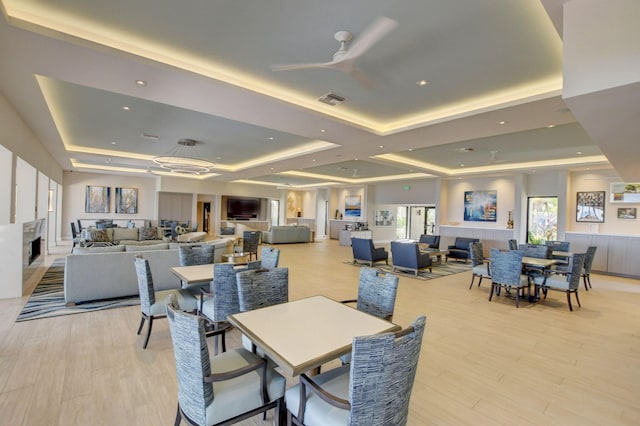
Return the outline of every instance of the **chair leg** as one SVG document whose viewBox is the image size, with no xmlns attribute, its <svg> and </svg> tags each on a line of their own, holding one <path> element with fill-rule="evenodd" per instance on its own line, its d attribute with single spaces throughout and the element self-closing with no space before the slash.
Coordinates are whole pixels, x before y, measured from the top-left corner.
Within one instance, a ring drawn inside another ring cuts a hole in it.
<svg viewBox="0 0 640 426">
<path fill-rule="evenodd" d="M 567 298 L 568 304 L 570 311 L 573 311 L 570 295 L 572 293 L 568 291 L 565 293 L 567 294 Z"/>
<path fill-rule="evenodd" d="M 520 288 L 516 288 L 515 294 L 516 308 L 520 307 L 519 306 L 519 302 Z"/>
<path fill-rule="evenodd" d="M 492 282 L 490 294 L 489 299 L 489 301 L 491 301 L 493 296 L 496 284 Z"/>
<path fill-rule="evenodd" d="M 142 329 L 144 325 L 145 319 L 144 315 L 142 315 L 138 330 L 137 331 L 137 335 L 139 335 L 140 334 Z"/>
<path fill-rule="evenodd" d="M 576 299 L 577 302 L 579 307 L 581 307 L 581 306 L 578 295 L 578 291 L 577 290 L 573 293 L 575 293 Z"/>
<path fill-rule="evenodd" d="M 143 349 L 146 349 L 147 347 L 151 332 L 152 328 L 153 320 L 153 316 L 149 316 L 148 319 L 149 321 L 147 331 L 144 342 L 143 347 Z"/>
<path fill-rule="evenodd" d="M 181 422 L 181 415 L 179 403 L 177 409 L 176 413 L 176 417 L 174 422 L 174 426 L 179 426 Z"/>
<path fill-rule="evenodd" d="M 587 279 L 587 275 L 582 275 L 584 285 L 585 289 L 585 291 L 588 291 Z"/>
</svg>

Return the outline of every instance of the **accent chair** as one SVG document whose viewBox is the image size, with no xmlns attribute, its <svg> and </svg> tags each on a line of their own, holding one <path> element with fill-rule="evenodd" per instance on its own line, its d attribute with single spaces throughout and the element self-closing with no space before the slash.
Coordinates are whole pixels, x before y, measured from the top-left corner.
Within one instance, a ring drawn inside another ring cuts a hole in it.
<svg viewBox="0 0 640 426">
<path fill-rule="evenodd" d="M 439 249 L 440 240 L 440 236 L 438 235 L 432 235 L 422 234 L 419 239 L 419 243 L 429 244 L 428 245 L 428 247 L 431 248 L 435 249 Z"/>
<path fill-rule="evenodd" d="M 507 295 L 511 295 L 511 290 L 515 290 L 514 293 L 516 308 L 519 307 L 519 298 L 524 295 L 524 288 L 530 289 L 529 276 L 522 274 L 522 259 L 525 254 L 521 251 L 502 251 L 493 247 L 490 252 L 491 264 L 491 273 L 492 285 L 489 300 L 490 302 L 495 291 L 499 291 L 500 287 L 504 287 L 506 291 Z"/>
<path fill-rule="evenodd" d="M 393 268 L 392 267 L 393 272 L 397 269 L 406 270 L 410 270 L 417 276 L 420 270 L 428 268 L 430 273 L 432 270 L 432 261 L 430 253 L 421 253 L 419 249 L 418 243 L 410 242 L 391 241 L 391 249 Z"/>
<path fill-rule="evenodd" d="M 536 295 L 538 292 L 538 288 L 543 292 L 545 300 L 549 289 L 552 290 L 562 291 L 566 293 L 569 310 L 573 311 L 571 300 L 571 293 L 575 294 L 576 300 L 580 308 L 581 306 L 578 295 L 578 291 L 586 254 L 573 254 L 569 260 L 568 266 L 566 271 L 546 269 L 544 275 L 534 277 L 533 279 L 536 286 Z"/>
<path fill-rule="evenodd" d="M 470 290 L 472 288 L 475 277 L 479 277 L 478 286 L 480 286 L 482 279 L 485 278 L 491 279 L 490 263 L 485 262 L 483 251 L 483 245 L 480 241 L 476 243 L 470 243 L 470 257 L 472 265 L 472 279 L 469 288 Z"/>
<path fill-rule="evenodd" d="M 353 263 L 364 262 L 371 266 L 377 262 L 383 261 L 388 265 L 388 252 L 382 247 L 376 248 L 371 239 L 354 238 L 351 238 L 353 257 Z"/>
</svg>

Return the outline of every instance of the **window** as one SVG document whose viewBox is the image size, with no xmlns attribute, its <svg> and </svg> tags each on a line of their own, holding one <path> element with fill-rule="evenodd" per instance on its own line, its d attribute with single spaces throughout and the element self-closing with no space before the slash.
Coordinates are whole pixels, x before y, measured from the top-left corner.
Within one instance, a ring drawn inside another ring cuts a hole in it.
<svg viewBox="0 0 640 426">
<path fill-rule="evenodd" d="M 557 197 L 528 197 L 528 204 L 527 229 L 527 243 L 539 244 L 545 241 L 553 241 L 557 240 L 558 199 Z"/>
</svg>

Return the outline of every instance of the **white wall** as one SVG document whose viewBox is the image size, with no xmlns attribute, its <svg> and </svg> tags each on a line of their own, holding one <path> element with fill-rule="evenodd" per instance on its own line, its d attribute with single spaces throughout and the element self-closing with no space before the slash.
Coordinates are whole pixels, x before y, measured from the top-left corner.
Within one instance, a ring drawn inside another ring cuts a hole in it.
<svg viewBox="0 0 640 426">
<path fill-rule="evenodd" d="M 11 190 L 13 185 L 12 180 L 13 172 L 13 168 L 12 164 L 13 160 L 13 155 L 9 150 L 0 145 L 0 225 L 5 225 L 10 223 L 11 216 L 12 196 L 12 191 Z"/>
<path fill-rule="evenodd" d="M 516 203 L 515 198 L 515 190 L 514 177 L 484 178 L 477 177 L 458 180 L 454 180 L 444 181 L 447 188 L 448 195 L 447 202 L 447 217 L 441 217 L 441 224 L 447 224 L 479 228 L 496 228 L 505 229 L 508 218 L 508 211 L 513 211 Z M 497 190 L 496 213 L 496 222 L 478 222 L 464 221 L 464 191 L 484 191 L 486 190 Z"/>
<path fill-rule="evenodd" d="M 37 170 L 19 156 L 16 160 L 15 180 L 16 184 L 15 203 L 16 207 L 14 223 L 19 224 L 35 220 L 36 216 L 36 194 Z"/>
</svg>

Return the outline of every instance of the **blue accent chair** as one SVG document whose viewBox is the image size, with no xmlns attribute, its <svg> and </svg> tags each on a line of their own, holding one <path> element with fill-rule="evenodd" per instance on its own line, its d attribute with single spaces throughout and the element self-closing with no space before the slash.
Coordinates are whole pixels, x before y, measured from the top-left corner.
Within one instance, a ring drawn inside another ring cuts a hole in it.
<svg viewBox="0 0 640 426">
<path fill-rule="evenodd" d="M 393 272 L 397 269 L 410 270 L 417 276 L 419 270 L 429 268 L 430 273 L 432 269 L 432 260 L 429 253 L 421 253 L 417 243 L 409 242 L 391 241 L 391 249 L 393 265 Z"/>
<path fill-rule="evenodd" d="M 376 262 L 383 261 L 388 265 L 388 252 L 382 247 L 378 248 L 374 247 L 373 241 L 370 239 L 352 238 L 353 263 L 357 263 L 358 261 L 365 262 L 371 267 Z"/>
</svg>

